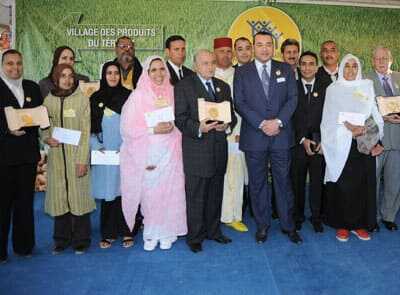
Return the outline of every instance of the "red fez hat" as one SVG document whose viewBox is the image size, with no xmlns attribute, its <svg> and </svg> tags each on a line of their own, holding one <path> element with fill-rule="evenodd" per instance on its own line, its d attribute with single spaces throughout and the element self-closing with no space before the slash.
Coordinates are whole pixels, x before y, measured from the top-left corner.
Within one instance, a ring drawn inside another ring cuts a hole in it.
<svg viewBox="0 0 400 295">
<path fill-rule="evenodd" d="M 232 39 L 228 37 L 222 37 L 214 39 L 214 49 L 217 49 L 223 47 L 228 47 L 232 48 Z"/>
</svg>

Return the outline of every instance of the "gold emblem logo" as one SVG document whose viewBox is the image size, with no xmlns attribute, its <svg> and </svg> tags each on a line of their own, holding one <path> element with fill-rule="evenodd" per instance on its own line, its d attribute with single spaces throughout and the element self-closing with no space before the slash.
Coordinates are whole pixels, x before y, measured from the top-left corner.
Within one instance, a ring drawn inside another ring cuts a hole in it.
<svg viewBox="0 0 400 295">
<path fill-rule="evenodd" d="M 210 109 L 209 107 L 208 113 L 210 117 L 210 118 L 214 120 L 218 118 L 219 114 L 219 112 L 217 108 L 213 107 L 211 107 Z"/>
</svg>

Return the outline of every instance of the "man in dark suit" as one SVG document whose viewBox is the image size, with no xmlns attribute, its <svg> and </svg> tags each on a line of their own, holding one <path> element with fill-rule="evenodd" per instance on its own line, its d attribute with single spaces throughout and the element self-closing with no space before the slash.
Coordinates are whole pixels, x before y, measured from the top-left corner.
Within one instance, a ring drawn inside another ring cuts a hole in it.
<svg viewBox="0 0 400 295">
<path fill-rule="evenodd" d="M 226 171 L 228 151 L 226 138 L 228 131 L 233 129 L 237 121 L 233 110 L 230 87 L 223 81 L 215 78 L 216 60 L 214 54 L 207 50 L 199 50 L 194 57 L 194 65 L 196 73 L 179 82 L 175 87 L 175 124 L 182 133 L 182 141 L 183 161 L 185 177 L 188 232 L 186 239 L 189 247 L 194 253 L 202 251 L 202 241 L 207 238 L 222 244 L 230 243 L 231 239 L 223 235 L 220 228 L 221 207 L 223 194 L 224 180 L 224 175 Z M 206 101 L 217 102 L 229 101 L 231 105 L 231 113 L 232 121 L 227 123 L 205 120 L 199 121 L 198 110 L 198 98 L 205 98 Z"/>
<path fill-rule="evenodd" d="M 251 62 L 253 56 L 252 47 L 250 40 L 245 37 L 240 37 L 234 41 L 234 52 L 237 62 L 238 63 L 233 66 L 235 68 Z"/>
<path fill-rule="evenodd" d="M 122 36 L 117 39 L 115 46 L 115 52 L 117 56 L 114 60 L 116 62 L 120 65 L 121 75 L 121 82 L 124 87 L 130 90 L 135 89 L 140 76 L 142 72 L 142 67 L 139 61 L 135 55 L 135 45 L 131 38 L 126 36 Z"/>
<path fill-rule="evenodd" d="M 320 66 L 316 75 L 316 77 L 326 85 L 326 87 L 330 85 L 334 80 L 335 82 L 338 76 L 339 64 L 339 56 L 340 58 L 339 50 L 335 41 L 328 40 L 321 43 L 320 55 L 323 65 Z"/>
<path fill-rule="evenodd" d="M 300 76 L 298 69 L 298 65 L 300 53 L 300 46 L 299 42 L 295 39 L 290 38 L 285 40 L 282 44 L 280 49 L 281 51 L 283 61 L 287 63 L 291 66 L 293 71 L 294 71 L 296 80 L 299 80 L 299 76 Z"/>
<path fill-rule="evenodd" d="M 31 255 L 34 245 L 34 223 L 33 206 L 34 188 L 37 164 L 40 158 L 38 135 L 38 127 L 25 128 L 15 131 L 9 131 L 4 109 L 10 106 L 16 109 L 37 107 L 43 103 L 39 87 L 35 82 L 22 79 L 23 71 L 22 54 L 15 50 L 7 50 L 2 57 L 2 71 L 0 75 L 0 91 L 1 95 L 0 104 L 0 184 L 1 191 L 0 204 L 0 263 L 7 261 L 7 248 L 11 219 L 13 224 L 12 233 L 13 250 L 17 254 L 23 256 Z"/>
<path fill-rule="evenodd" d="M 184 66 L 184 64 L 186 57 L 186 41 L 182 36 L 176 35 L 168 37 L 165 43 L 165 53 L 167 57 L 167 62 L 166 62 L 170 75 L 170 81 L 172 85 L 174 85 L 181 80 L 186 77 L 193 74 L 193 71 L 188 68 Z"/>
<path fill-rule="evenodd" d="M 300 67 L 301 79 L 297 80 L 298 90 L 298 104 L 293 119 L 295 134 L 295 145 L 293 149 L 292 172 L 292 176 L 295 204 L 295 217 L 296 229 L 300 231 L 302 223 L 305 221 L 304 211 L 305 203 L 305 190 L 307 173 L 309 173 L 310 179 L 309 202 L 312 215 L 310 220 L 314 228 L 315 232 L 323 232 L 321 214 L 322 200 L 323 182 L 325 166 L 324 158 L 320 152 L 320 126 L 325 96 L 326 86 L 322 81 L 315 77 L 318 67 L 318 58 L 315 53 L 308 51 L 302 54 L 300 58 Z"/>
<path fill-rule="evenodd" d="M 293 219 L 293 197 L 289 175 L 290 169 L 290 149 L 293 143 L 293 137 L 291 119 L 297 104 L 297 86 L 293 71 L 288 64 L 272 60 L 274 49 L 273 37 L 270 33 L 262 31 L 255 34 L 253 43 L 255 59 L 252 63 L 237 68 L 234 80 L 235 106 L 237 111 L 242 118 L 242 123 L 240 137 L 240 149 L 245 152 L 249 175 L 249 185 L 254 215 L 257 224 L 256 241 L 261 244 L 266 241 L 271 219 L 271 197 L 268 191 L 268 185 L 266 179 L 268 164 L 271 163 L 277 205 L 282 231 L 289 236 L 290 241 L 301 244 L 302 240 L 295 230 Z"/>
</svg>

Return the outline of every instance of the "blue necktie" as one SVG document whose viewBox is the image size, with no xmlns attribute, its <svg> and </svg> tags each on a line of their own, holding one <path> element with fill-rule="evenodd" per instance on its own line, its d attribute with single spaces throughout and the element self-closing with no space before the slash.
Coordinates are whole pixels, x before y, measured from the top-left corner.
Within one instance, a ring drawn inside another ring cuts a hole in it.
<svg viewBox="0 0 400 295">
<path fill-rule="evenodd" d="M 269 91 L 269 82 L 270 78 L 267 71 L 266 66 L 266 64 L 263 65 L 263 70 L 261 74 L 261 78 L 262 84 L 266 98 L 269 100 L 269 95 L 268 97 Z"/>
<path fill-rule="evenodd" d="M 312 84 L 305 84 L 305 85 L 307 89 L 307 98 L 309 104 L 311 100 L 311 94 Z"/>
<path fill-rule="evenodd" d="M 383 82 L 383 88 L 386 95 L 387 96 L 394 96 L 394 94 L 388 82 L 388 78 L 389 77 L 385 76 L 382 78 Z"/>
<path fill-rule="evenodd" d="M 216 97 L 214 92 L 211 86 L 211 82 L 209 81 L 207 81 L 206 83 L 207 89 L 208 94 L 209 92 L 210 98 L 213 98 L 211 99 L 216 100 Z"/>
</svg>

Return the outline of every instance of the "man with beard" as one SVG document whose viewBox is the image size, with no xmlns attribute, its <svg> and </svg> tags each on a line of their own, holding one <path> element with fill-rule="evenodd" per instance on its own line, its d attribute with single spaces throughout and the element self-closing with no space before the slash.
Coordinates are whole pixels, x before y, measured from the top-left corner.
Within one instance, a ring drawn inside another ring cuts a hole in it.
<svg viewBox="0 0 400 295">
<path fill-rule="evenodd" d="M 121 79 L 122 85 L 126 88 L 130 90 L 135 89 L 139 78 L 142 72 L 142 67 L 139 61 L 135 56 L 135 44 L 128 36 L 123 36 L 118 38 L 116 42 L 115 51 L 117 56 L 115 60 L 120 66 L 121 74 Z"/>
<path fill-rule="evenodd" d="M 298 66 L 298 65 L 300 49 L 300 45 L 298 41 L 294 39 L 287 39 L 282 43 L 281 48 L 281 52 L 284 63 L 285 62 L 289 64 L 293 70 L 297 81 L 299 79 Z"/>
<path fill-rule="evenodd" d="M 335 41 L 329 40 L 323 42 L 321 46 L 320 54 L 321 60 L 322 58 L 323 65 L 319 67 L 316 77 L 328 86 L 334 81 L 336 81 L 338 74 L 339 50 Z"/>
</svg>

